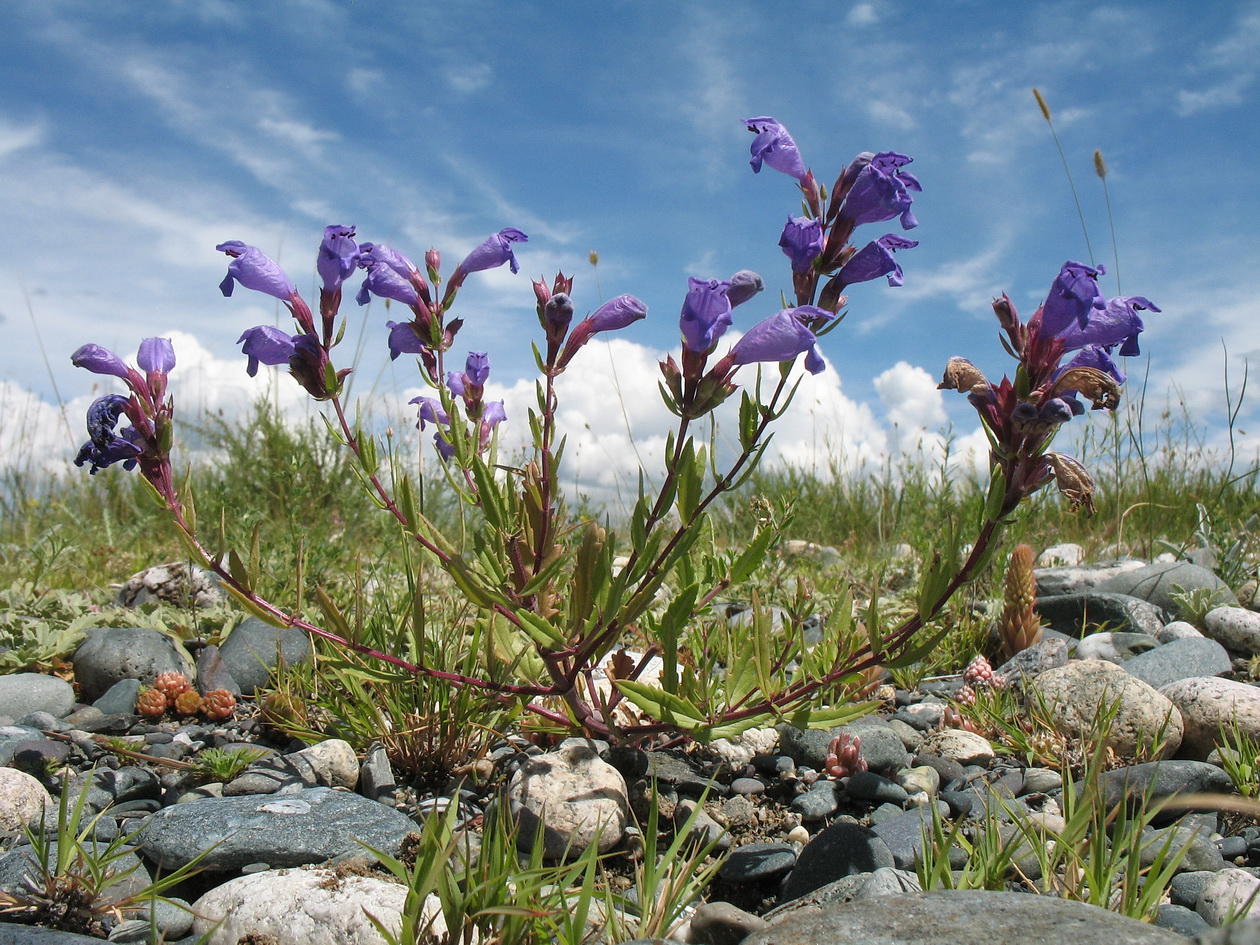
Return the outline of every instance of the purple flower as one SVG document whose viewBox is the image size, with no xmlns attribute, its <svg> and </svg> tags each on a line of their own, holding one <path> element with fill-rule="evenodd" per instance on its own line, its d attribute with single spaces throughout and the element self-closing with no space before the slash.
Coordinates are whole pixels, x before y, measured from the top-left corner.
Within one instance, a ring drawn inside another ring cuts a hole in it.
<svg viewBox="0 0 1260 945">
<path fill-rule="evenodd" d="M 259 291 L 287 302 L 297 295 L 295 287 L 280 267 L 260 250 L 236 239 L 216 245 L 216 250 L 233 257 L 224 280 L 219 285 L 224 296 L 231 296 L 236 282 L 249 289 Z"/>
<path fill-rule="evenodd" d="M 409 280 L 411 274 L 418 272 L 417 267 L 408 257 L 386 245 L 367 242 L 360 245 L 360 257 L 359 264 L 365 267 L 371 262 L 383 263 L 402 277 Z"/>
<path fill-rule="evenodd" d="M 1059 334 L 1067 351 L 1091 345 L 1110 347 L 1121 343 L 1119 354 L 1123 357 L 1139 355 L 1138 335 L 1145 327 L 1138 312 L 1145 310 L 1160 312 L 1159 308 L 1143 297 L 1117 297 L 1107 301 L 1101 310 L 1092 309 L 1087 324 L 1071 324 Z"/>
<path fill-rule="evenodd" d="M 467 273 L 491 269 L 509 263 L 512 274 L 519 272 L 519 266 L 512 250 L 512 243 L 528 241 L 528 236 L 518 229 L 507 227 L 487 239 L 470 253 L 460 265 L 460 269 Z"/>
<path fill-rule="evenodd" d="M 275 365 L 288 364 L 295 347 L 295 338 L 282 330 L 271 325 L 261 325 L 246 330 L 238 339 L 238 344 L 243 344 L 242 351 L 248 358 L 247 372 L 250 377 L 256 376 L 260 364 Z"/>
<path fill-rule="evenodd" d="M 746 302 L 764 289 L 764 283 L 759 274 L 750 270 L 741 270 L 730 278 L 727 296 L 732 308 Z"/>
<path fill-rule="evenodd" d="M 869 243 L 851 257 L 839 271 L 837 275 L 838 282 L 841 287 L 872 280 L 885 275 L 889 286 L 899 286 L 903 284 L 903 273 L 900 265 L 896 262 L 893 253 L 898 250 L 918 246 L 918 241 L 907 239 L 894 234 L 889 234 Z"/>
<path fill-rule="evenodd" d="M 462 372 L 449 371 L 446 376 L 446 383 L 448 388 L 454 396 L 462 397 L 465 395 L 467 378 Z"/>
<path fill-rule="evenodd" d="M 731 324 L 731 303 L 726 293 L 731 284 L 729 281 L 707 280 L 689 277 L 689 288 L 682 307 L 680 323 L 684 346 L 693 352 L 702 353 L 708 352 Z"/>
<path fill-rule="evenodd" d="M 425 396 L 419 396 L 410 400 L 409 403 L 419 405 L 419 418 L 420 428 L 423 430 L 426 423 L 445 425 L 449 424 L 450 418 L 438 399 Z"/>
<path fill-rule="evenodd" d="M 326 227 L 317 258 L 317 269 L 323 281 L 324 289 L 329 292 L 337 291 L 357 266 L 359 255 L 359 247 L 355 241 L 355 226 L 331 225 Z"/>
<path fill-rule="evenodd" d="M 617 297 L 605 303 L 588 316 L 591 323 L 591 332 L 618 330 L 646 317 L 647 306 L 636 297 L 626 294 Z"/>
<path fill-rule="evenodd" d="M 466 360 L 464 376 L 468 384 L 478 387 L 484 386 L 490 372 L 489 356 L 484 352 L 470 352 Z"/>
<path fill-rule="evenodd" d="M 821 220 L 805 217 L 789 217 L 778 243 L 790 260 L 793 272 L 801 273 L 809 271 L 814 261 L 823 250 L 823 236 Z"/>
<path fill-rule="evenodd" d="M 176 362 L 172 343 L 170 339 L 153 337 L 142 340 L 137 355 L 137 364 L 148 373 L 167 374 L 174 368 Z"/>
<path fill-rule="evenodd" d="M 372 294 L 408 305 L 415 305 L 418 300 L 418 294 L 412 283 L 386 263 L 373 259 L 366 264 L 367 276 L 355 298 L 359 305 L 365 305 L 369 302 Z"/>
<path fill-rule="evenodd" d="M 746 119 L 743 124 L 757 135 L 750 148 L 751 157 L 750 164 L 755 173 L 760 173 L 763 162 L 772 168 L 800 180 L 806 176 L 807 172 L 795 142 L 785 128 L 770 116 Z"/>
<path fill-rule="evenodd" d="M 804 361 L 804 365 L 806 369 L 810 374 L 815 375 L 821 373 L 826 369 L 826 365 L 816 344 L 809 348 Z"/>
<path fill-rule="evenodd" d="M 455 450 L 452 444 L 439 431 L 434 433 L 434 444 L 441 458 L 445 461 L 451 460 L 455 455 Z"/>
<path fill-rule="evenodd" d="M 902 172 L 901 168 L 914 159 L 896 152 L 883 152 L 873 155 L 867 160 L 864 154 L 854 163 L 861 166 L 845 198 L 840 218 L 854 226 L 866 223 L 886 221 L 900 216 L 902 229 L 910 229 L 918 225 L 911 210 L 912 198 L 909 191 L 921 191 L 921 185 L 912 174 Z"/>
<path fill-rule="evenodd" d="M 731 352 L 736 366 L 756 362 L 780 362 L 793 359 L 798 355 L 811 349 L 816 341 L 815 335 L 796 317 L 791 309 L 785 309 L 755 325 L 737 342 Z"/>
<path fill-rule="evenodd" d="M 72 353 L 71 358 L 73 366 L 84 368 L 95 374 L 109 374 L 125 380 L 129 377 L 129 368 L 120 358 L 100 345 L 94 344 L 85 344 Z"/>
<path fill-rule="evenodd" d="M 81 466 L 86 462 L 91 462 L 90 473 L 94 475 L 100 469 L 105 468 L 117 462 L 123 462 L 125 470 L 136 466 L 136 458 L 142 451 L 142 447 L 136 443 L 140 436 L 133 427 L 124 428 L 121 435 L 115 434 L 115 427 L 129 403 L 129 398 L 116 394 L 110 394 L 96 399 L 89 407 L 87 414 L 87 430 L 90 438 L 81 448 L 74 461 L 76 466 Z"/>
<path fill-rule="evenodd" d="M 427 347 L 421 338 L 417 335 L 412 322 L 397 323 L 390 321 L 385 324 L 390 330 L 388 341 L 391 360 L 396 360 L 401 353 L 419 354 Z"/>
<path fill-rule="evenodd" d="M 1097 277 L 1106 272 L 1104 267 L 1095 268 L 1076 261 L 1068 261 L 1061 268 L 1042 307 L 1041 328 L 1042 333 L 1061 337 L 1074 325 L 1079 329 L 1084 329 L 1096 313 L 1104 309 L 1106 304 L 1097 284 Z M 1092 342 L 1082 341 L 1081 346 Z"/>
</svg>

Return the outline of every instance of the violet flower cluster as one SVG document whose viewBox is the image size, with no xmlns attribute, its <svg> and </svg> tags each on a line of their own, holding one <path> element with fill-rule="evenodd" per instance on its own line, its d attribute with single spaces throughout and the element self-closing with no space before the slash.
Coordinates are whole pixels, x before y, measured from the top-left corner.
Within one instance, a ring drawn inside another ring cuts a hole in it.
<svg viewBox="0 0 1260 945">
<path fill-rule="evenodd" d="M 972 362 L 958 356 L 949 361 L 940 388 L 963 391 L 976 409 L 992 443 L 992 462 L 1005 478 L 1009 491 L 1006 504 L 1011 506 L 1053 480 L 1073 506 L 1093 510 L 1094 483 L 1088 471 L 1073 457 L 1045 450 L 1060 425 L 1085 412 L 1082 397 L 1095 409 L 1116 409 L 1126 377 L 1113 357 L 1139 355 L 1138 336 L 1145 328 L 1140 312 L 1161 310 L 1143 296 L 1104 298 L 1096 280 L 1106 269 L 1072 261 L 1064 263 L 1046 299 L 1026 324 L 1021 322 L 1010 299 L 1004 294 L 992 304 L 1006 337 L 1007 349 L 1020 361 L 1014 380 L 1006 376 L 993 385 Z"/>
<path fill-rule="evenodd" d="M 175 356 L 171 339 L 154 337 L 142 340 L 137 355 L 138 368 L 129 366 L 113 353 L 98 344 L 84 344 L 71 355 L 72 363 L 95 374 L 113 376 L 123 380 L 130 392 L 129 396 L 108 394 L 94 400 L 87 410 L 88 441 L 83 444 L 74 461 L 77 466 L 88 464 L 91 475 L 118 462 L 127 470 L 140 466 L 145 476 L 166 499 L 174 496 L 168 455 L 172 434 L 173 403 L 166 395 L 168 375 L 175 365 Z M 130 425 L 117 429 L 124 416 Z"/>
<path fill-rule="evenodd" d="M 858 249 L 849 243 L 856 226 L 898 219 L 903 229 L 915 228 L 912 191 L 922 190 L 917 178 L 902 169 L 913 159 L 896 152 L 862 153 L 844 169 L 829 195 L 818 185 L 788 131 L 772 117 L 748 118 L 743 124 L 756 135 L 750 149 L 753 172 L 768 166 L 796 179 L 809 214 L 789 217 L 778 241 L 791 266 L 796 305 L 779 311 L 750 328 L 727 354 L 710 367 L 707 360 L 732 322 L 732 309 L 763 289 L 761 277 L 746 271 L 724 280 L 690 278 L 680 320 L 683 347 L 681 365 L 670 358 L 660 364 L 675 412 L 693 418 L 713 409 L 734 391 L 733 374 L 742 365 L 761 362 L 790 362 L 805 353 L 805 369 L 817 375 L 826 365 L 817 345 L 818 337 L 836 324 L 837 316 L 847 299 L 841 294 L 846 287 L 885 276 L 889 286 L 901 286 L 904 274 L 894 254 L 919 243 L 891 232 Z"/>
</svg>

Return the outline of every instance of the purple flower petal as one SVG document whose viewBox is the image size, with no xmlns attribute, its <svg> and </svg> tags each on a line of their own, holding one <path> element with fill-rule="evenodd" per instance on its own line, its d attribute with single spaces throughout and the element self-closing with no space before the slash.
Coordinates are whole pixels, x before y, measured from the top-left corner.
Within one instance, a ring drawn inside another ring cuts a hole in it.
<svg viewBox="0 0 1260 945">
<path fill-rule="evenodd" d="M 385 324 L 390 330 L 388 341 L 391 360 L 396 360 L 401 353 L 419 354 L 427 347 L 421 338 L 416 334 L 412 322 L 397 323 L 390 321 Z"/>
<path fill-rule="evenodd" d="M 589 316 L 592 332 L 622 329 L 646 316 L 647 306 L 637 298 L 629 294 L 619 296 L 605 303 Z"/>
<path fill-rule="evenodd" d="M 684 346 L 692 351 L 700 353 L 708 352 L 731 324 L 731 303 L 726 294 L 731 282 L 715 280 L 703 280 L 689 276 L 689 289 L 683 304 L 680 323 Z"/>
<path fill-rule="evenodd" d="M 1090 345 L 1111 346 L 1121 344 L 1120 356 L 1126 357 L 1139 355 L 1138 336 L 1144 329 L 1143 321 L 1138 313 L 1144 310 L 1157 312 L 1161 310 L 1143 297 L 1117 297 L 1107 301 L 1101 309 L 1092 309 L 1086 325 L 1071 324 L 1060 334 L 1066 350 L 1072 350 Z"/>
<path fill-rule="evenodd" d="M 814 260 L 821 254 L 823 247 L 823 236 L 821 220 L 805 217 L 789 217 L 780 237 L 779 245 L 790 259 L 792 271 L 800 273 L 807 272 L 811 269 Z"/>
<path fill-rule="evenodd" d="M 129 375 L 129 368 L 120 358 L 100 345 L 94 344 L 85 344 L 72 353 L 71 358 L 73 366 L 84 368 L 95 374 L 110 375 L 126 380 Z"/>
<path fill-rule="evenodd" d="M 141 369 L 149 373 L 168 373 L 174 368 L 176 361 L 172 343 L 170 339 L 153 337 L 142 340 L 137 355 L 137 362 Z"/>
<path fill-rule="evenodd" d="M 483 427 L 493 428 L 507 419 L 506 414 L 504 401 L 500 400 L 485 403 L 483 411 L 482 418 Z"/>
<path fill-rule="evenodd" d="M 806 176 L 807 171 L 794 141 L 785 128 L 773 118 L 767 117 L 745 119 L 744 123 L 750 131 L 756 132 L 756 136 L 750 148 L 751 159 L 750 164 L 755 173 L 760 173 L 763 162 L 774 169 L 800 180 Z"/>
<path fill-rule="evenodd" d="M 442 406 L 440 400 L 425 396 L 419 396 L 410 400 L 409 403 L 419 405 L 419 416 L 420 428 L 423 429 L 426 423 L 434 423 L 444 425 L 449 424 L 450 420 L 449 416 Z"/>
<path fill-rule="evenodd" d="M 1061 268 L 1042 307 L 1041 332 L 1062 337 L 1074 326 L 1078 329 L 1084 329 L 1096 313 L 1104 309 L 1106 304 L 1097 284 L 1097 277 L 1106 272 L 1104 267 L 1095 268 L 1076 261 L 1068 261 Z M 1091 339 L 1081 341 L 1080 346 L 1095 342 Z"/>
<path fill-rule="evenodd" d="M 913 175 L 900 170 L 914 159 L 896 152 L 882 152 L 871 156 L 869 161 L 857 171 L 852 185 L 845 198 L 840 217 L 854 226 L 866 223 L 881 222 L 900 217 L 902 229 L 910 229 L 918 225 L 911 210 L 912 200 L 909 190 L 921 191 L 921 186 Z"/>
<path fill-rule="evenodd" d="M 407 305 L 415 305 L 418 300 L 418 295 L 413 285 L 405 278 L 387 264 L 373 260 L 367 267 L 367 276 L 356 296 L 357 303 L 364 306 L 369 302 L 372 295 L 394 300 Z"/>
<path fill-rule="evenodd" d="M 477 387 L 482 387 L 488 378 L 490 371 L 490 365 L 488 355 L 484 352 L 470 352 L 466 360 L 465 377 L 468 383 Z"/>
<path fill-rule="evenodd" d="M 764 283 L 759 274 L 750 270 L 741 270 L 735 274 L 728 280 L 730 284 L 727 293 L 727 297 L 733 308 L 749 300 L 764 289 Z"/>
<path fill-rule="evenodd" d="M 238 339 L 238 345 L 243 343 L 242 351 L 248 358 L 247 372 L 251 377 L 256 376 L 259 364 L 276 365 L 287 364 L 295 348 L 294 337 L 280 329 L 269 325 L 261 325 L 246 330 Z"/>
<path fill-rule="evenodd" d="M 792 309 L 783 310 L 755 325 L 738 341 L 732 351 L 735 365 L 741 365 L 756 362 L 780 362 L 790 360 L 812 348 L 816 341 L 815 335 L 793 315 Z"/>
<path fill-rule="evenodd" d="M 487 239 L 470 253 L 460 265 L 461 270 L 468 273 L 490 269 L 509 263 L 512 274 L 520 271 L 512 249 L 512 243 L 528 241 L 528 236 L 518 229 L 509 227 L 501 230 Z"/>
<path fill-rule="evenodd" d="M 356 226 L 331 225 L 326 227 L 317 258 L 317 269 L 323 281 L 324 289 L 330 292 L 336 291 L 356 268 L 359 257 L 359 248 L 354 239 Z"/>
<path fill-rule="evenodd" d="M 371 262 L 380 262 L 392 269 L 400 276 L 408 280 L 411 273 L 418 272 L 417 267 L 408 257 L 388 246 L 383 244 L 376 244 L 368 242 L 360 245 L 360 265 L 366 267 Z"/>
<path fill-rule="evenodd" d="M 236 240 L 218 244 L 215 249 L 234 258 L 229 265 L 227 275 L 220 285 L 223 296 L 232 296 L 235 281 L 246 288 L 262 292 L 287 302 L 297 295 L 294 285 L 280 267 L 260 250 Z"/>
<path fill-rule="evenodd" d="M 888 286 L 900 286 L 903 282 L 903 271 L 892 254 L 897 250 L 918 246 L 918 241 L 907 239 L 894 234 L 889 234 L 869 243 L 851 257 L 838 272 L 838 279 L 841 287 L 872 280 L 887 275 Z"/>
</svg>

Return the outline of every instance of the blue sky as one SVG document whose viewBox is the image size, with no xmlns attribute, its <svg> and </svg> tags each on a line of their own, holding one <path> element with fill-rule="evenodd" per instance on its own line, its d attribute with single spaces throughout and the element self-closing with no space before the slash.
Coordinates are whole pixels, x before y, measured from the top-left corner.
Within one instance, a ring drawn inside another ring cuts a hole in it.
<svg viewBox="0 0 1260 945">
<path fill-rule="evenodd" d="M 776 242 L 787 214 L 800 208 L 791 179 L 771 171 L 751 174 L 743 117 L 772 114 L 791 130 L 808 165 L 827 183 L 859 151 L 899 150 L 915 157 L 919 247 L 901 253 L 905 286 L 871 283 L 851 289 L 848 321 L 825 340 L 834 373 L 794 436 L 818 440 L 818 411 L 839 410 L 845 418 L 822 436 L 877 455 L 897 450 L 898 430 L 919 425 L 975 429 L 961 398 L 942 399 L 931 384 L 950 355 L 966 355 L 996 377 L 1007 367 L 988 301 L 1004 290 L 1030 315 L 1064 260 L 1089 258 L 1059 155 L 1029 90 L 1045 93 L 1078 189 L 1096 261 L 1114 262 L 1102 190 L 1091 166 L 1096 147 L 1107 158 L 1122 293 L 1146 295 L 1165 310 L 1148 318 L 1137 375 L 1149 370 L 1149 398 L 1161 403 L 1171 384 L 1210 438 L 1221 438 L 1226 350 L 1233 381 L 1260 352 L 1260 197 L 1255 156 L 1260 150 L 1260 2 L 884 2 L 400 2 L 195 0 L 123 5 L 77 0 L 11 0 L 1 46 L 7 90 L 0 102 L 0 192 L 8 223 L 0 270 L 1 448 L 31 448 L 19 415 L 68 453 L 81 435 L 81 409 L 101 380 L 69 367 L 69 352 L 91 340 L 131 357 L 141 337 L 173 333 L 181 360 L 171 383 L 182 408 L 223 406 L 226 392 L 250 389 L 233 342 L 245 327 L 279 320 L 273 304 L 258 293 L 218 294 L 226 262 L 213 245 L 239 238 L 274 256 L 311 298 L 314 253 L 325 223 L 355 223 L 361 239 L 388 243 L 416 258 L 435 245 L 451 266 L 488 234 L 510 224 L 529 233 L 516 278 L 505 269 L 470 279 L 455 312 L 467 319 L 456 350 L 487 350 L 509 403 L 526 395 L 537 328 L 528 277 L 575 272 L 578 314 L 623 291 L 647 301 L 650 315 L 573 372 L 574 428 L 613 458 L 660 435 L 652 424 L 623 436 L 626 418 L 655 397 L 654 359 L 678 343 L 677 317 L 688 275 L 720 278 L 750 267 L 767 279 L 761 311 L 737 310 L 737 329 L 772 312 L 791 275 Z M 360 391 L 406 393 L 416 382 L 405 359 L 386 367 L 383 306 L 351 310 L 345 364 L 357 345 Z M 625 411 L 598 400 L 608 381 L 602 360 L 617 363 Z M 80 414 L 52 435 L 59 402 Z M 1257 411 L 1247 403 L 1241 420 L 1250 444 Z M 859 241 L 897 229 L 883 223 L 859 230 Z"/>
</svg>

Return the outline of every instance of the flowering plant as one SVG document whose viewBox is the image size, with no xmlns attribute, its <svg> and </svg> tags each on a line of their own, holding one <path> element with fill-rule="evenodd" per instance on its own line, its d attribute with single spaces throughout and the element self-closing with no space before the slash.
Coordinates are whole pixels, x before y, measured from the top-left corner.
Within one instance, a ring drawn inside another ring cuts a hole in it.
<svg viewBox="0 0 1260 945">
<path fill-rule="evenodd" d="M 532 448 L 513 466 L 499 461 L 495 432 L 508 419 L 503 402 L 485 399 L 491 364 L 484 352 L 468 353 L 460 371 L 448 362 L 463 319 L 449 317 L 461 285 L 474 273 L 506 265 L 517 273 L 516 249 L 529 238 L 510 226 L 484 240 L 444 278 L 441 255 L 431 248 L 420 267 L 395 248 L 357 240 L 355 226 L 328 226 L 317 254 L 320 298 L 313 311 L 281 268 L 259 249 L 234 239 L 216 247 L 231 259 L 220 290 L 229 297 L 237 285 L 276 297 L 290 310 L 296 332 L 265 325 L 246 329 L 239 339 L 251 376 L 261 364 L 282 365 L 314 399 L 329 404 L 329 425 L 355 458 L 355 469 L 373 502 L 395 519 L 405 539 L 446 572 L 475 611 L 470 647 L 486 651 L 454 672 L 415 650 L 409 660 L 350 640 L 338 605 L 320 594 L 328 626 L 318 625 L 258 595 L 258 557 L 202 543 L 190 489 L 175 490 L 170 465 L 173 407 L 164 392 L 175 354 L 166 339 L 145 339 L 135 369 L 95 344 L 74 352 L 74 364 L 123 379 L 132 394 L 100 397 L 88 411 L 89 440 L 76 460 L 97 470 L 115 463 L 141 468 L 189 549 L 251 612 L 272 622 L 297 627 L 421 677 L 479 691 L 569 729 L 620 740 L 683 733 L 702 739 L 726 736 L 777 717 L 801 726 L 832 727 L 871 707 L 850 699 L 879 667 L 913 663 L 940 638 L 920 632 L 959 587 L 976 577 L 995 549 L 1000 529 L 1021 501 L 1053 478 L 1074 504 L 1089 506 L 1093 485 L 1078 462 L 1046 450 L 1055 428 L 1083 410 L 1079 398 L 1114 409 L 1123 379 L 1109 352 L 1136 353 L 1141 310 L 1158 310 L 1143 298 L 1102 300 L 1095 281 L 1100 269 L 1067 263 L 1044 305 L 1025 326 L 1005 295 L 994 304 L 1018 366 L 1013 377 L 993 386 L 968 360 L 952 359 L 941 386 L 967 392 L 989 434 L 991 479 L 984 520 L 969 555 L 961 561 L 961 535 L 950 536 L 924 571 L 916 615 L 884 629 L 874 602 L 859 621 L 849 597 L 831 615 L 822 641 L 807 641 L 799 625 L 774 629 L 759 608 L 747 629 L 712 632 L 702 618 L 720 596 L 750 578 L 780 538 L 782 524 L 767 511 L 746 548 L 727 552 L 714 547 L 707 519 L 713 503 L 745 482 L 766 451 L 771 428 L 796 391 L 795 361 L 815 375 L 826 368 L 817 342 L 840 323 L 848 287 L 883 277 L 894 287 L 904 279 L 895 254 L 918 243 L 892 232 L 857 246 L 851 241 L 858 226 L 897 220 L 904 231 L 917 226 L 911 207 L 920 183 L 904 169 L 912 159 L 896 152 L 862 153 L 843 169 L 829 191 L 818 183 L 784 126 L 764 116 L 750 119 L 752 169 L 771 168 L 796 180 L 805 215 L 789 218 L 778 241 L 790 263 L 793 304 L 764 316 L 723 353 L 717 352 L 739 306 L 758 307 L 764 280 L 746 269 L 726 279 L 691 277 L 680 309 L 681 353 L 663 360 L 661 393 L 678 424 L 666 441 L 663 480 L 655 492 L 641 485 L 622 540 L 594 519 L 569 516 L 558 487 L 563 441 L 557 438 L 557 380 L 596 333 L 621 330 L 646 316 L 646 306 L 631 294 L 618 296 L 577 321 L 572 276 L 532 282 L 539 326 L 537 410 L 529 413 Z M 348 370 L 333 366 L 346 323 L 341 307 L 344 282 L 361 269 L 365 277 L 355 297 L 361 306 L 376 296 L 405 307 L 411 318 L 387 322 L 389 357 L 414 356 L 428 392 L 411 400 L 465 509 L 476 510 L 476 525 L 458 542 L 426 516 L 416 470 L 350 419 L 343 398 Z M 737 454 L 723 469 L 691 428 L 738 391 Z M 741 367 L 777 363 L 779 379 L 769 392 L 735 383 Z M 114 432 L 124 414 L 132 425 Z"/>
</svg>

